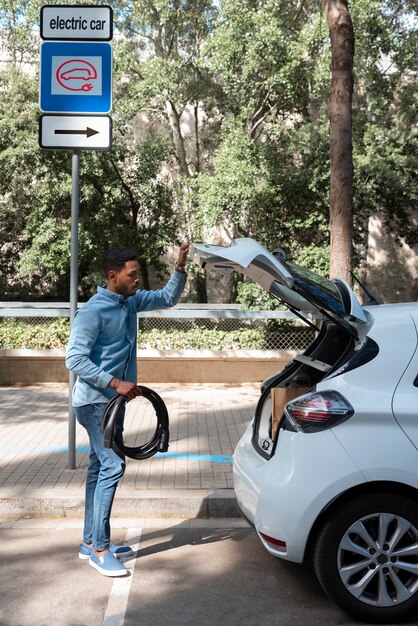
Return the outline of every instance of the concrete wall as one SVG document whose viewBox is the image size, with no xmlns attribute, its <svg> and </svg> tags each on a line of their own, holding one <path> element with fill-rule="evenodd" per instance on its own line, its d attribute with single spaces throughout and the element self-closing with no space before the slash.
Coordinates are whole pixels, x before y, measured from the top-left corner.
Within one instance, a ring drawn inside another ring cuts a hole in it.
<svg viewBox="0 0 418 626">
<path fill-rule="evenodd" d="M 368 249 L 365 280 L 368 288 L 381 303 L 402 302 L 414 302 L 418 300 L 418 245 L 410 247 L 403 241 L 397 241 L 394 232 L 389 232 L 384 226 L 383 216 L 377 214 L 371 216 L 369 220 L 368 237 Z M 418 210 L 412 220 L 418 230 Z"/>
<path fill-rule="evenodd" d="M 170 351 L 144 350 L 138 352 L 138 380 L 143 383 L 196 383 L 200 382 L 231 384 L 253 382 L 261 382 L 269 376 L 280 371 L 298 353 L 293 351 L 275 351 L 253 350 L 226 351 L 194 350 Z M 51 383 L 68 383 L 68 372 L 65 367 L 63 350 L 0 350 L 0 385 Z"/>
</svg>

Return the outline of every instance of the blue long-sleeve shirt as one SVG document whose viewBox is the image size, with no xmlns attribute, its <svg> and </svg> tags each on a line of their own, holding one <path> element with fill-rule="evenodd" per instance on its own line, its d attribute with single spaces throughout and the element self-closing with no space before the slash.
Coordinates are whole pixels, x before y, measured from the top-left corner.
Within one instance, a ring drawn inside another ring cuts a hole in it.
<svg viewBox="0 0 418 626">
<path fill-rule="evenodd" d="M 164 288 L 154 291 L 139 290 L 132 296 L 126 298 L 102 287 L 97 287 L 97 293 L 81 308 L 77 310 L 72 327 L 66 357 L 66 367 L 76 373 L 78 378 L 73 390 L 72 406 L 82 406 L 88 404 L 107 402 L 117 393 L 107 385 L 113 377 L 136 383 L 137 379 L 136 354 L 137 334 L 137 312 L 142 311 L 169 308 L 177 303 L 183 291 L 187 275 L 175 271 Z"/>
</svg>

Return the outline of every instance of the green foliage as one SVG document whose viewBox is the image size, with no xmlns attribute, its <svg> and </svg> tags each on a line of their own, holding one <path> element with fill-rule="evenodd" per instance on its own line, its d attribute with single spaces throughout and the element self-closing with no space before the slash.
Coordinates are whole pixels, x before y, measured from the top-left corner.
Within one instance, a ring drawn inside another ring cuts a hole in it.
<svg viewBox="0 0 418 626">
<path fill-rule="evenodd" d="M 291 258 L 326 276 L 328 272 L 329 138 L 326 104 L 330 79 L 330 47 L 326 21 L 317 2 L 289 0 L 220 0 L 179 0 L 174 3 L 152 0 L 141 2 L 115 0 L 116 27 L 122 36 L 114 40 L 114 127 L 112 151 L 81 154 L 81 179 L 79 277 L 81 298 L 87 298 L 101 277 L 101 259 L 105 248 L 122 245 L 135 248 L 139 255 L 144 287 L 148 286 L 150 272 L 163 276 L 166 270 L 163 259 L 168 245 L 177 242 L 187 233 L 194 241 L 211 238 L 215 228 L 229 236 L 254 236 L 270 250 L 281 246 Z M 0 23 L 7 62 L 0 73 L 0 283 L 3 299 L 68 298 L 71 185 L 71 155 L 67 152 L 39 150 L 38 141 L 38 42 L 32 28 L 39 23 L 40 0 L 0 1 Z M 418 40 L 416 3 L 411 0 L 353 0 L 350 4 L 356 39 L 353 121 L 355 242 L 359 261 L 364 253 L 368 216 L 376 211 L 385 214 L 387 228 L 410 244 L 417 242 L 417 230 L 411 216 L 418 200 L 418 183 L 416 172 L 418 105 L 416 76 Z M 246 294 L 246 282 L 237 285 L 238 297 L 257 306 L 265 294 Z M 196 287 L 189 299 L 204 299 L 203 274 L 196 271 Z"/>
<path fill-rule="evenodd" d="M 297 6 L 294 2 L 271 0 L 257 4 L 250 0 L 244 0 L 238 3 L 234 0 L 224 0 L 220 4 L 220 18 L 217 22 L 212 36 L 207 43 L 208 57 L 213 72 L 220 77 L 230 107 L 234 114 L 239 115 L 253 136 L 259 124 L 269 116 L 288 116 L 293 113 L 303 112 L 307 104 L 309 95 L 307 78 L 313 64 L 304 47 L 300 45 L 300 37 L 301 24 L 297 17 Z M 314 14 L 319 12 L 317 7 Z"/>
<path fill-rule="evenodd" d="M 140 265 L 144 286 L 148 288 L 148 272 L 152 269 L 162 276 L 166 270 L 165 263 L 161 260 L 166 251 L 167 243 L 175 240 L 178 227 L 178 217 L 174 212 L 172 186 L 168 176 L 161 173 L 162 164 L 170 159 L 170 147 L 164 139 L 148 140 L 133 143 L 125 134 L 124 141 L 116 139 L 114 148 L 109 155 L 101 153 L 92 153 L 85 157 L 81 177 L 84 193 L 80 219 L 82 242 L 80 246 L 83 271 L 85 284 L 90 284 L 90 292 L 96 283 L 94 278 L 101 269 L 101 260 L 106 249 L 113 247 L 126 247 L 136 251 Z"/>
<path fill-rule="evenodd" d="M 176 127 L 168 112 L 175 110 L 180 120 L 184 114 L 186 124 L 193 108 L 204 110 L 205 115 L 200 117 L 199 140 L 201 149 L 208 138 L 205 128 L 213 128 L 212 112 L 221 93 L 215 79 L 210 74 L 204 64 L 203 44 L 211 31 L 217 14 L 216 4 L 210 0 L 179 1 L 173 4 L 152 0 L 143 3 L 119 1 L 113 4 L 118 28 L 126 39 L 119 45 L 118 68 L 123 74 L 122 94 L 124 101 L 122 105 L 128 113 L 128 122 L 140 109 L 147 117 L 148 125 L 146 132 L 153 135 L 160 132 L 167 132 L 172 139 L 174 152 L 179 161 L 181 148 L 187 152 L 197 142 L 181 136 L 182 130 Z M 189 153 L 186 173 L 180 165 L 180 174 L 190 176 L 200 169 L 203 153 L 195 154 Z"/>
<path fill-rule="evenodd" d="M 379 125 L 371 123 L 366 129 L 362 138 L 362 145 L 356 151 L 356 175 L 355 179 L 356 191 L 356 216 L 358 225 L 357 232 L 361 230 L 362 222 L 366 215 L 377 211 L 383 213 L 388 231 L 396 234 L 398 238 L 403 237 L 408 244 L 414 247 L 418 242 L 418 234 L 416 225 L 411 218 L 411 208 L 418 206 L 418 189 L 416 172 L 414 168 L 418 153 L 418 133 L 416 128 L 406 129 L 396 123 L 384 133 Z"/>
<path fill-rule="evenodd" d="M 249 280 L 247 280 L 238 283 L 236 289 L 237 294 L 236 299 L 237 303 L 241 304 L 244 310 L 275 310 L 283 308 L 279 301 L 264 290 L 261 286 L 254 282 Z"/>
<path fill-rule="evenodd" d="M 193 323 L 190 328 L 182 330 L 176 329 L 152 329 L 140 332 L 138 338 L 138 347 L 144 349 L 148 348 L 162 350 L 204 349 L 217 350 L 235 350 L 270 349 L 274 346 L 287 348 L 292 344 L 300 346 L 297 336 L 299 332 L 306 333 L 306 328 L 295 325 L 294 320 L 270 320 L 265 324 L 238 328 L 231 330 L 225 330 L 218 328 L 207 328 Z M 292 338 L 289 338 L 288 332 L 292 332 Z"/>
<path fill-rule="evenodd" d="M 32 237 L 37 235 L 32 230 L 37 222 L 41 222 L 42 238 L 46 238 L 49 230 L 50 236 L 45 249 L 54 242 L 55 222 L 63 218 L 63 187 L 69 189 L 69 176 L 63 173 L 64 163 L 70 164 L 68 155 L 47 152 L 39 150 L 38 139 L 37 76 L 30 79 L 17 69 L 0 73 L 0 87 L 2 94 L 0 101 L 0 245 L 3 253 L 0 258 L 0 273 L 3 293 L 5 298 L 22 298 L 23 294 L 32 292 L 34 296 L 39 289 L 45 289 L 44 279 L 48 279 L 41 271 L 25 280 L 21 280 L 24 276 L 20 272 L 19 258 L 28 252 L 31 246 Z M 43 222 L 48 217 L 52 218 L 50 222 L 43 227 Z M 53 292 L 52 284 L 48 288 Z"/>
<path fill-rule="evenodd" d="M 62 318 L 52 320 L 47 323 L 43 322 L 34 322 L 16 318 L 0 318 L 0 349 L 62 349 L 67 345 L 69 336 L 69 320 Z"/>
<path fill-rule="evenodd" d="M 202 174 L 199 178 L 199 202 L 206 210 L 206 225 L 211 226 L 218 226 L 224 222 L 232 221 L 233 229 L 232 236 L 242 236 L 254 230 L 252 226 L 256 217 L 257 210 L 263 207 L 267 198 L 274 190 L 268 188 L 268 172 L 262 152 L 262 146 L 252 141 L 244 131 L 232 125 L 224 128 L 221 143 L 214 158 L 214 175 Z"/>
<path fill-rule="evenodd" d="M 209 329 L 195 324 L 187 330 L 170 329 L 166 330 L 154 329 L 138 332 L 138 349 L 144 349 L 149 348 L 161 350 L 206 349 L 262 349 L 269 346 L 268 337 L 270 332 L 285 331 L 293 324 L 287 322 L 273 322 L 263 326 L 253 327 L 230 330 Z M 3 318 L 0 322 L 0 349 L 65 349 L 69 338 L 69 319 L 55 319 L 47 322 L 36 322 L 15 318 L 11 319 Z"/>
<path fill-rule="evenodd" d="M 10 279 L 1 281 L 5 298 L 36 298 L 39 292 L 47 292 L 52 296 L 67 299 L 69 281 L 71 209 L 71 155 L 66 152 L 40 150 L 38 144 L 37 78 L 28 78 L 20 71 L 15 71 L 12 76 L 8 72 L 0 75 L 3 91 L 0 108 L 0 244 L 4 251 L 0 264 L 0 276 Z M 81 295 L 87 296 L 91 294 L 101 273 L 101 259 L 106 248 L 126 246 L 137 250 L 145 283 L 148 279 L 149 267 L 162 274 L 166 271 L 161 259 L 167 248 L 167 243 L 176 239 L 178 217 L 174 214 L 172 187 L 169 178 L 161 174 L 161 166 L 171 159 L 170 147 L 164 138 L 158 138 L 153 141 L 135 141 L 131 130 L 128 134 L 115 133 L 113 150 L 108 154 L 98 152 L 82 154 L 80 160 L 80 247 L 79 254 Z"/>
<path fill-rule="evenodd" d="M 39 50 L 34 40 L 33 26 L 39 21 L 39 12 L 43 2 L 36 0 L 0 0 L 0 29 L 1 37 L 4 43 L 4 48 L 2 45 L 2 62 L 6 53 L 13 71 L 22 63 L 32 63 L 36 62 Z"/>
<path fill-rule="evenodd" d="M 261 348 L 265 339 L 265 330 L 261 328 L 255 328 L 241 329 L 233 331 L 226 331 L 214 329 L 209 329 L 196 326 L 185 331 L 167 331 L 159 329 L 139 333 L 138 344 L 139 348 L 151 348 L 161 350 L 202 349 L 254 349 Z"/>
<path fill-rule="evenodd" d="M 244 130 L 228 124 L 223 128 L 222 141 L 214 157 L 214 170 L 212 174 L 201 174 L 196 181 L 198 203 L 204 215 L 203 221 L 206 225 L 227 227 L 230 237 L 253 236 L 269 249 L 280 247 L 289 250 L 306 246 L 325 246 L 328 242 L 325 194 L 327 186 L 324 161 L 314 161 L 326 144 L 316 130 L 309 138 L 306 126 L 298 126 L 291 131 L 276 125 L 275 134 L 261 143 L 250 139 Z M 289 146 L 294 147 L 293 158 L 289 156 Z"/>
<path fill-rule="evenodd" d="M 418 60 L 417 4 L 392 0 L 384 3 L 377 0 L 368 3 L 354 2 L 352 9 L 354 26 L 356 30 L 356 65 L 357 87 L 353 103 L 354 129 L 354 184 L 355 240 L 358 244 L 364 236 L 365 224 L 369 215 L 375 212 L 383 213 L 388 230 L 411 245 L 415 245 L 418 240 L 417 230 L 410 213 L 417 204 L 418 189 L 415 164 L 418 151 L 418 103 L 416 73 Z"/>
<path fill-rule="evenodd" d="M 294 251 L 294 255 L 292 257 L 292 261 L 303 267 L 309 268 L 310 270 L 319 275 L 325 277 L 329 277 L 329 246 L 322 247 L 313 245 L 310 245 Z"/>
</svg>

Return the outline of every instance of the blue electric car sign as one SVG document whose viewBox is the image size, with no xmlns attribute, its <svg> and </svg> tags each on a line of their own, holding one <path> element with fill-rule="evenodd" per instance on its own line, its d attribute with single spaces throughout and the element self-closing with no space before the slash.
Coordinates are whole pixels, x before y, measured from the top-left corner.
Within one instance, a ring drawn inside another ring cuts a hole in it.
<svg viewBox="0 0 418 626">
<path fill-rule="evenodd" d="M 112 47 L 110 43 L 82 42 L 51 42 L 43 42 L 41 49 L 40 80 L 40 108 L 42 112 L 58 113 L 108 114 L 112 107 Z"/>
</svg>

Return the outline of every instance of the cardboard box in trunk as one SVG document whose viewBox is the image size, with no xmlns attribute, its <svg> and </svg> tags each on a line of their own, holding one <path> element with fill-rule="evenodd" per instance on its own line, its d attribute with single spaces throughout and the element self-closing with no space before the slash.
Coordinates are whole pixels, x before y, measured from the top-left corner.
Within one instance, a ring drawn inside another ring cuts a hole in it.
<svg viewBox="0 0 418 626">
<path fill-rule="evenodd" d="M 289 387 L 285 388 L 277 387 L 271 389 L 272 403 L 272 439 L 273 441 L 284 415 L 284 406 L 293 399 L 309 392 L 311 388 L 305 387 Z"/>
</svg>

